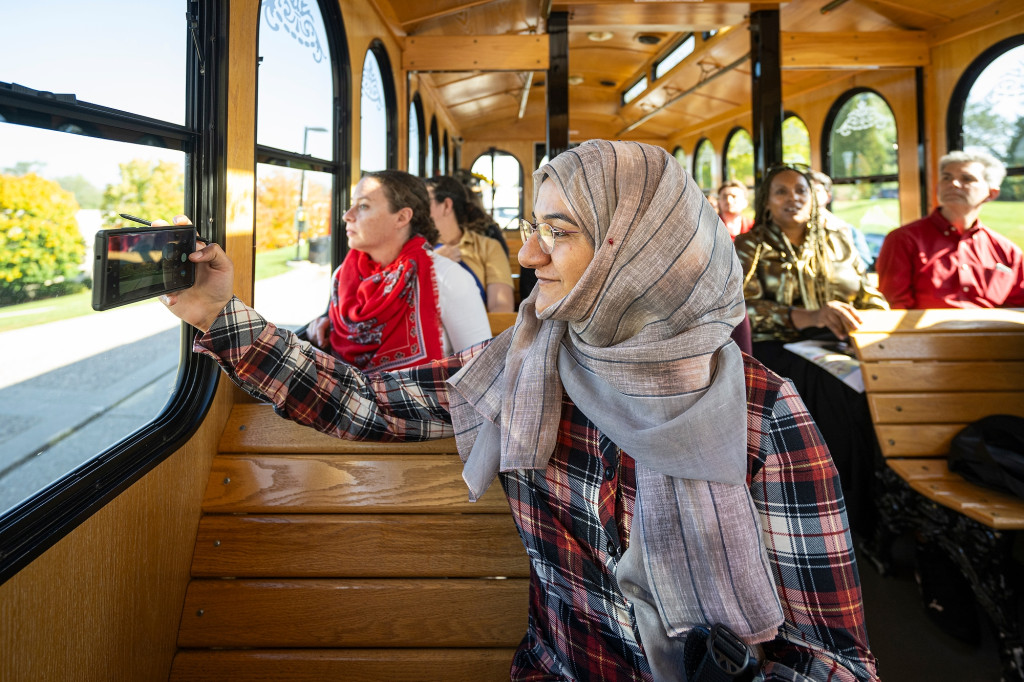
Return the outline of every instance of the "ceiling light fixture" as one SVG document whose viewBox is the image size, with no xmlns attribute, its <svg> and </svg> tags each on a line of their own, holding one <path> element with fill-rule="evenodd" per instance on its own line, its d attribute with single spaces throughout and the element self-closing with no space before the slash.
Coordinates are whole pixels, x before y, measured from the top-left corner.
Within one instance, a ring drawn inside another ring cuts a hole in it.
<svg viewBox="0 0 1024 682">
<path fill-rule="evenodd" d="M 607 31 L 591 31 L 586 34 L 588 39 L 595 42 L 603 42 L 609 40 L 614 37 L 614 33 Z"/>
<path fill-rule="evenodd" d="M 578 85 L 584 82 L 584 77 L 580 75 L 572 75 L 572 74 L 568 76 L 568 85 L 572 86 Z"/>
</svg>

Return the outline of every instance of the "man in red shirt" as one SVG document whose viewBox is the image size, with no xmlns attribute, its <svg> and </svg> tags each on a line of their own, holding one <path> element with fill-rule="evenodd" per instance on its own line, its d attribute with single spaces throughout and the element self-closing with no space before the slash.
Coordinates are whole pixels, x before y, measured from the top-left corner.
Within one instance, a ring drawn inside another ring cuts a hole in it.
<svg viewBox="0 0 1024 682">
<path fill-rule="evenodd" d="M 721 185 L 717 192 L 718 202 L 717 210 L 721 219 L 726 226 L 733 239 L 740 234 L 747 232 L 753 227 L 753 219 L 741 214 L 749 205 L 747 194 L 747 187 L 737 180 L 730 180 Z"/>
<path fill-rule="evenodd" d="M 939 159 L 938 208 L 930 215 L 896 229 L 886 237 L 876 263 L 880 288 L 892 308 L 1024 307 L 1024 260 L 1021 249 L 1005 237 L 988 229 L 978 220 L 982 205 L 996 198 L 1005 173 L 1004 164 L 985 152 L 954 151 Z"/>
</svg>

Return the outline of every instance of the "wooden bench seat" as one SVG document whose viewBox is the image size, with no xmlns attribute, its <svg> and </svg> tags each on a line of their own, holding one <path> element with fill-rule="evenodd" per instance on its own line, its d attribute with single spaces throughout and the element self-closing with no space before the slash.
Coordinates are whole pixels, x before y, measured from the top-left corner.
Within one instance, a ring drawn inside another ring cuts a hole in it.
<svg viewBox="0 0 1024 682">
<path fill-rule="evenodd" d="M 894 535 L 911 530 L 919 541 L 940 547 L 955 561 L 970 582 L 977 599 L 998 628 L 1004 669 L 1017 675 L 1024 653 L 1013 592 L 1018 581 L 1011 554 L 1012 532 L 1024 530 L 1024 499 L 977 485 L 950 471 L 946 460 L 953 438 L 969 423 L 993 414 L 1024 415 L 1024 310 L 961 310 L 862 311 L 863 324 L 851 337 L 858 355 L 872 419 L 886 467 L 879 472 L 880 487 L 877 496 L 879 522 L 874 547 L 882 552 Z"/>
<path fill-rule="evenodd" d="M 234 407 L 218 447 L 204 500 L 171 680 L 507 680 L 511 658 L 527 627 L 529 564 L 500 486 L 496 483 L 477 503 L 469 503 L 453 439 L 423 443 L 384 444 L 341 441 L 281 419 L 267 405 L 240 403 Z"/>
</svg>

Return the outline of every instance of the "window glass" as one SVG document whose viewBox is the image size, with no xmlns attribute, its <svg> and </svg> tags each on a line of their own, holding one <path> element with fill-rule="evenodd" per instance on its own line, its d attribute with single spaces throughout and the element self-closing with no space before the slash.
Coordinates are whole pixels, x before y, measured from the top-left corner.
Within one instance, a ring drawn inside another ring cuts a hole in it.
<svg viewBox="0 0 1024 682">
<path fill-rule="evenodd" d="M 673 152 L 673 156 L 677 161 L 684 169 L 688 169 L 688 159 L 687 155 L 685 151 L 682 147 L 676 147 Z"/>
<path fill-rule="evenodd" d="M 326 311 L 331 263 L 331 227 L 336 167 L 332 165 L 335 133 L 332 102 L 335 96 L 331 54 L 320 6 L 314 1 L 263 0 L 259 42 L 263 61 L 258 70 L 259 109 L 257 113 L 259 141 L 265 148 L 260 153 L 256 169 L 256 238 L 254 300 L 261 312 L 276 323 L 294 330 Z M 363 107 L 366 112 L 366 80 L 367 65 L 375 70 L 376 61 L 369 52 L 364 65 Z M 308 165 L 277 153 L 277 149 L 309 156 Z M 277 121 L 277 129 L 263 125 L 266 121 Z M 361 158 L 366 159 L 367 149 L 364 141 Z"/>
<path fill-rule="evenodd" d="M 709 140 L 705 139 L 699 143 L 694 156 L 694 176 L 706 196 L 715 191 L 715 186 L 716 168 L 717 162 L 714 147 Z"/>
<path fill-rule="evenodd" d="M 627 104 L 633 100 L 646 90 L 648 85 L 648 81 L 646 76 L 643 76 L 623 93 L 622 100 L 623 104 Z"/>
<path fill-rule="evenodd" d="M 654 66 L 654 79 L 658 80 L 693 52 L 695 48 L 695 36 L 691 34 Z"/>
<path fill-rule="evenodd" d="M 333 160 L 333 145 L 330 135 L 306 133 L 307 129 L 331 129 L 333 121 L 333 84 L 328 42 L 322 17 L 316 1 L 263 0 L 260 14 L 259 47 L 257 141 L 260 145 L 298 153 L 308 154 L 321 159 Z"/>
<path fill-rule="evenodd" d="M 522 215 L 522 167 L 513 155 L 497 150 L 493 150 L 476 158 L 470 171 L 480 180 L 484 207 L 502 229 L 506 228 Z"/>
<path fill-rule="evenodd" d="M 863 91 L 853 95 L 844 101 L 833 121 L 829 134 L 829 157 L 831 168 L 825 171 L 833 178 L 833 198 L 831 209 L 834 214 L 869 235 L 883 235 L 900 225 L 897 143 L 895 119 L 886 101 L 875 92 Z M 875 242 L 879 241 L 877 237 L 870 237 Z"/>
<path fill-rule="evenodd" d="M 439 167 L 441 175 L 449 174 L 450 170 L 448 167 L 448 135 L 447 131 L 443 131 L 442 142 L 440 149 L 440 154 Z"/>
<path fill-rule="evenodd" d="M 360 167 L 363 172 L 387 169 L 387 142 L 388 144 L 386 102 L 380 66 L 373 51 L 368 51 L 364 61 L 361 83 L 360 134 Z"/>
<path fill-rule="evenodd" d="M 753 187 L 754 183 L 753 164 L 754 166 L 753 142 L 749 133 L 743 129 L 738 129 L 730 135 L 726 149 L 726 157 L 725 180 L 738 180 L 748 187 Z"/>
<path fill-rule="evenodd" d="M 783 152 L 783 161 L 787 163 L 800 163 L 811 165 L 811 158 L 810 137 L 807 128 L 802 119 L 795 115 L 790 115 L 785 118 L 782 128 Z"/>
<path fill-rule="evenodd" d="M 185 211 L 185 151 L 150 145 L 160 138 L 139 115 L 178 125 L 185 124 L 187 50 L 186 2 L 143 3 L 110 1 L 99 3 L 28 3 L 14 3 L 4 9 L 5 22 L 18 27 L 46 26 L 46 31 L 8 30 L 0 44 L 0 81 L 56 93 L 74 93 L 78 100 L 124 110 L 124 114 L 50 130 L 0 121 L 0 351 L 7 360 L 0 364 L 0 514 L 98 456 L 158 416 L 175 390 L 181 347 L 181 324 L 154 299 L 98 313 L 91 309 L 93 241 L 98 229 L 137 226 L 118 217 L 120 211 L 151 219 L 168 219 Z M 104 29 L 119 39 L 107 41 L 81 27 L 96 25 L 97 12 L 105 17 Z M 167 45 L 167 50 L 153 50 L 153 43 Z"/>
<path fill-rule="evenodd" d="M 423 176 L 423 170 L 420 164 L 421 153 L 422 121 L 422 117 L 418 103 L 418 94 L 410 104 L 409 115 L 409 151 L 408 172 L 415 175 Z"/>
<path fill-rule="evenodd" d="M 432 116 L 431 119 L 427 149 L 426 166 L 425 170 L 428 177 L 436 175 L 437 171 L 436 161 L 438 153 L 439 142 L 438 141 L 438 129 L 436 117 Z"/>
<path fill-rule="evenodd" d="M 186 1 L 132 2 L 128 0 L 102 0 L 95 2 L 65 1 L 56 3 L 4 2 L 3 16 L 5 29 L 0 45 L 0 81 L 59 94 L 74 94 L 77 99 L 178 124 L 185 124 L 186 51 L 190 46 L 185 21 Z M 82 28 L 97 26 L 97 16 L 102 16 L 102 35 Z"/>
<path fill-rule="evenodd" d="M 327 309 L 331 271 L 330 236 L 333 176 L 329 173 L 258 164 L 257 175 L 255 298 L 263 315 L 281 326 L 296 329 L 324 313 Z"/>
<path fill-rule="evenodd" d="M 1018 245 L 1024 247 L 1024 151 L 1024 44 L 1010 49 L 990 62 L 978 76 L 971 87 L 965 105 L 963 116 L 963 139 L 965 151 L 984 150 L 994 155 L 1006 165 L 1009 173 L 1001 185 L 1000 195 L 983 209 L 983 220 L 987 226 L 1007 236 Z"/>
</svg>

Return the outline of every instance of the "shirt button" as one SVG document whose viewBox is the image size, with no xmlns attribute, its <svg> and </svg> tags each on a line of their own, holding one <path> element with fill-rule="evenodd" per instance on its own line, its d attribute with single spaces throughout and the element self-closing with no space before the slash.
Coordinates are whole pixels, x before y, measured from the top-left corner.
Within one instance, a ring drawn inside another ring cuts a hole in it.
<svg viewBox="0 0 1024 682">
<path fill-rule="evenodd" d="M 609 541 L 607 545 L 607 553 L 610 555 L 615 556 L 616 554 L 616 549 L 615 545 L 611 542 Z"/>
<path fill-rule="evenodd" d="M 609 466 L 604 469 L 604 475 L 607 480 L 612 480 L 615 476 L 615 469 Z"/>
</svg>

